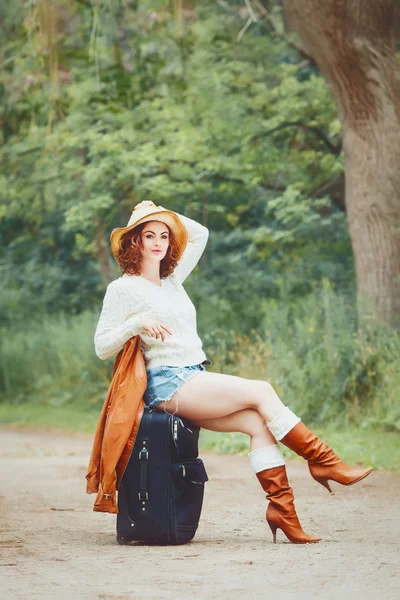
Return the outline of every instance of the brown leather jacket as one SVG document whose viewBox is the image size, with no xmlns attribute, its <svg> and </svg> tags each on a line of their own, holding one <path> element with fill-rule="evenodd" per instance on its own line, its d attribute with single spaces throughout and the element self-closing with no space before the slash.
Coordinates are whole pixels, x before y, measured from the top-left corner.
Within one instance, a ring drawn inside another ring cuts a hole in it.
<svg viewBox="0 0 400 600">
<path fill-rule="evenodd" d="M 93 510 L 103 512 L 118 513 L 116 494 L 133 447 L 144 409 L 144 403 L 143 396 L 147 386 L 147 374 L 143 355 L 140 346 L 140 336 L 134 336 L 125 345 L 118 355 L 115 361 L 112 378 L 102 409 L 96 431 L 88 468 L 86 493 L 97 493 Z"/>
</svg>

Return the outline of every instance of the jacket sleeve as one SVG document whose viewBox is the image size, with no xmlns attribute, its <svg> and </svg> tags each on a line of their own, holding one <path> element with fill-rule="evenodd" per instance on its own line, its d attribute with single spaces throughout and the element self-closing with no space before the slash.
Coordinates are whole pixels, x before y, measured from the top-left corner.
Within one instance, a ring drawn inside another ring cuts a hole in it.
<svg viewBox="0 0 400 600">
<path fill-rule="evenodd" d="M 182 284 L 183 282 L 196 266 L 204 251 L 209 237 L 209 231 L 206 227 L 187 217 L 178 213 L 175 213 L 181 220 L 185 226 L 188 232 L 188 242 L 186 248 L 175 269 L 174 273 Z"/>
<path fill-rule="evenodd" d="M 94 337 L 95 352 L 98 357 L 103 360 L 117 355 L 129 338 L 142 333 L 141 316 L 133 312 L 128 300 L 123 291 L 111 283 L 108 287 L 103 302 L 102 311 L 98 322 Z"/>
</svg>

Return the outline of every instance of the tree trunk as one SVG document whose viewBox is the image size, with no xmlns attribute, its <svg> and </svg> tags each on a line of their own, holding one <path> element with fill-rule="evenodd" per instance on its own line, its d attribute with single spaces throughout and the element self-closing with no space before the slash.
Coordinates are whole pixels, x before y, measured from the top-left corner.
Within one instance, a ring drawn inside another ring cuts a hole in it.
<svg viewBox="0 0 400 600">
<path fill-rule="evenodd" d="M 282 0 L 290 26 L 298 33 L 308 53 L 313 57 L 332 88 L 335 97 L 342 126 L 345 164 L 345 199 L 356 270 L 358 293 L 387 323 L 392 324 L 400 315 L 400 66 L 395 56 L 399 9 L 396 0 L 288 0 Z"/>
</svg>

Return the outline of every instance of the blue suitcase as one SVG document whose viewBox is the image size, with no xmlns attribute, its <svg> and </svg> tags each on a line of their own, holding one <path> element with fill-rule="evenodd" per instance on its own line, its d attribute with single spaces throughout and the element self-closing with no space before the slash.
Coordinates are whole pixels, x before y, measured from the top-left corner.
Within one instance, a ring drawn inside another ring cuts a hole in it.
<svg viewBox="0 0 400 600">
<path fill-rule="evenodd" d="M 203 462 L 198 456 L 198 441 L 200 429 L 188 420 L 178 416 L 152 410 L 144 410 L 133 449 L 120 483 L 118 491 L 117 542 L 124 545 L 134 541 L 145 541 L 150 543 L 181 544 L 192 540 L 198 527 L 204 496 L 204 485 L 208 478 Z"/>
</svg>

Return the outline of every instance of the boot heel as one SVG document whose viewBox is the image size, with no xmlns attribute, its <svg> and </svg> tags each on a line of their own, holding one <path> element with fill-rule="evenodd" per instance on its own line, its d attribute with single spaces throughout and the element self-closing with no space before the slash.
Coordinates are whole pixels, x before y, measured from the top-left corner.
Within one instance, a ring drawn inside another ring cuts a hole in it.
<svg viewBox="0 0 400 600">
<path fill-rule="evenodd" d="M 313 475 L 313 477 L 316 481 L 322 485 L 328 490 L 331 495 L 335 495 L 335 494 L 332 490 L 329 483 L 328 484 L 328 480 L 322 477 L 314 477 Z"/>
<path fill-rule="evenodd" d="M 273 543 L 276 543 L 277 528 L 278 528 L 276 524 L 267 520 L 269 526 L 273 535 Z"/>
</svg>

